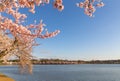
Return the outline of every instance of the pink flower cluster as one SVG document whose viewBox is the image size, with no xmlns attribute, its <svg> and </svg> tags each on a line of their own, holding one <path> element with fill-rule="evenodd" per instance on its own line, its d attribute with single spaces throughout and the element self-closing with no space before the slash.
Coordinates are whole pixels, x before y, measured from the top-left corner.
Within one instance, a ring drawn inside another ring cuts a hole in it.
<svg viewBox="0 0 120 81">
<path fill-rule="evenodd" d="M 44 4 L 48 4 L 50 0 L 1 0 L 0 3 L 0 12 L 5 11 L 9 6 L 14 5 L 14 7 L 16 7 L 20 8 L 21 7 L 23 8 L 26 7 L 31 9 L 29 11 L 33 13 L 35 13 L 35 9 L 34 11 L 35 7 L 35 5 L 40 6 L 38 5 Z"/>
<path fill-rule="evenodd" d="M 42 24 L 42 20 L 38 25 L 32 24 L 31 24 L 28 26 L 23 26 L 22 23 L 27 16 L 26 14 L 21 14 L 18 10 L 20 9 L 18 8 L 23 8 L 25 7 L 30 8 L 30 12 L 34 13 L 32 12 L 34 12 L 35 5 L 39 5 L 38 6 L 42 4 L 48 4 L 49 2 L 49 0 L 9 0 L 11 1 L 7 0 L 3 0 L 1 1 L 0 2 L 0 12 L 4 12 L 11 15 L 15 18 L 15 21 L 12 20 L 14 19 L 10 19 L 5 17 L 4 18 L 1 14 L 0 19 L 0 30 L 7 31 L 9 30 L 9 33 L 13 35 L 14 37 L 19 36 L 22 40 L 28 42 L 26 41 L 30 42 L 31 38 L 33 40 L 36 38 L 48 38 L 56 36 L 60 31 L 58 30 L 54 32 L 50 33 L 49 34 L 47 30 L 45 35 L 41 33 L 45 30 L 44 29 L 45 24 L 43 22 Z M 35 31 L 30 31 L 33 30 Z"/>
<path fill-rule="evenodd" d="M 35 13 L 35 9 L 34 11 L 35 7 L 35 4 L 38 6 L 42 4 L 48 4 L 49 2 L 49 0 L 18 0 L 18 2 L 21 8 L 22 7 L 26 7 L 31 9 L 29 11 L 33 13 Z"/>
<path fill-rule="evenodd" d="M 104 5 L 104 3 L 100 0 L 86 0 L 83 2 L 77 3 L 77 6 L 81 8 L 84 8 L 84 13 L 89 16 L 92 17 L 94 12 L 96 11 L 96 7 L 103 7 Z"/>
<path fill-rule="evenodd" d="M 56 8 L 60 11 L 62 11 L 64 9 L 64 5 L 62 3 L 64 2 L 61 0 L 55 0 L 53 4 L 54 8 Z"/>
<path fill-rule="evenodd" d="M 46 34 L 42 34 L 42 33 L 44 30 L 45 23 L 44 25 L 44 22 L 43 24 L 41 20 L 40 24 L 36 25 L 30 24 L 32 25 L 26 26 L 24 26 L 20 24 L 20 25 L 12 21 L 11 19 L 5 18 L 1 16 L 0 19 L 0 23 L 1 21 L 0 26 L 0 30 L 7 31 L 8 30 L 11 32 L 8 32 L 14 36 L 14 37 L 19 36 L 19 38 L 23 40 L 25 43 L 26 41 L 26 43 L 31 41 L 32 43 L 31 39 L 32 40 L 36 38 L 44 38 L 42 39 L 53 37 L 57 35 L 60 31 L 58 30 L 54 31 L 56 32 L 48 33 L 47 29 L 46 32 Z M 34 28 L 34 31 L 29 31 L 32 30 L 33 30 Z"/>
</svg>

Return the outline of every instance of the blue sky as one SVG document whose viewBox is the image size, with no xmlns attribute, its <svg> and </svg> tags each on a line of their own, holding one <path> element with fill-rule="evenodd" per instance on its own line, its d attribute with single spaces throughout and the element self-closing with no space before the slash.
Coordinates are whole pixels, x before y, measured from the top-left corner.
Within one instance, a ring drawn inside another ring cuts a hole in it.
<svg viewBox="0 0 120 81">
<path fill-rule="evenodd" d="M 35 56 L 42 58 L 52 58 L 71 59 L 80 59 L 84 60 L 103 59 L 120 59 L 120 5 L 119 7 L 120 0 L 103 0 L 103 1 L 105 4 L 106 5 L 102 8 L 97 8 L 96 12 L 94 13 L 95 17 L 93 18 L 91 18 L 84 14 L 83 9 L 76 7 L 75 3 L 85 0 L 63 0 L 63 5 L 64 3 L 65 9 L 61 12 L 60 12 L 52 7 L 52 0 L 51 0 L 51 4 L 39 7 L 36 7 L 36 12 L 35 14 L 27 13 L 29 12 L 25 9 L 20 10 L 22 11 L 20 12 L 25 13 L 28 15 L 27 24 L 33 23 L 35 19 L 36 21 L 37 19 L 37 23 L 42 19 L 47 26 L 45 27 L 51 32 L 57 29 L 58 29 L 62 32 L 60 34 L 53 38 L 47 39 L 37 39 L 37 42 L 41 44 L 40 46 L 36 47 L 34 47 L 33 54 Z"/>
</svg>

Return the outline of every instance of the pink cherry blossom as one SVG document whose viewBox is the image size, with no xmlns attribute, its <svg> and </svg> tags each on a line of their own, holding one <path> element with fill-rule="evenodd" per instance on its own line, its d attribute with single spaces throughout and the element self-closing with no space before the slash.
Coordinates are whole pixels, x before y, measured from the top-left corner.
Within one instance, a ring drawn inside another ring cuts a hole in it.
<svg viewBox="0 0 120 81">
<path fill-rule="evenodd" d="M 98 0 L 86 0 L 83 2 L 77 3 L 77 7 L 84 8 L 84 13 L 89 16 L 92 17 L 94 12 L 96 11 L 96 7 L 103 7 L 104 5 L 104 3 L 102 1 Z"/>
<path fill-rule="evenodd" d="M 56 8 L 60 11 L 62 11 L 64 9 L 64 5 L 62 3 L 64 2 L 61 0 L 55 0 L 53 3 L 54 8 Z"/>
</svg>

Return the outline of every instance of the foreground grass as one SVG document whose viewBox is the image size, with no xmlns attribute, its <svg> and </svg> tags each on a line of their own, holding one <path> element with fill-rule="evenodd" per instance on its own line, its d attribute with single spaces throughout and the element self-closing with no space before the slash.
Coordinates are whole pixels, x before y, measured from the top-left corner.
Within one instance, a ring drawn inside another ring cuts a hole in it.
<svg viewBox="0 0 120 81">
<path fill-rule="evenodd" d="M 11 78 L 7 77 L 7 76 L 0 73 L 0 81 L 16 81 Z"/>
</svg>

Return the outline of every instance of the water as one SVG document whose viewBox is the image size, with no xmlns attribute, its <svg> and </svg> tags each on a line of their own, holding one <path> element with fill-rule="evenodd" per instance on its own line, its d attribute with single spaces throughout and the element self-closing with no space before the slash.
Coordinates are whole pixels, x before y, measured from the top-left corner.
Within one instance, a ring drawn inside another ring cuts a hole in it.
<svg viewBox="0 0 120 81">
<path fill-rule="evenodd" d="M 0 66 L 0 72 L 1 72 L 13 78 L 17 81 L 120 81 L 120 65 L 118 64 L 82 64 L 80 65 L 35 65 L 34 68 L 33 73 L 32 75 L 22 74 L 24 75 L 19 74 L 17 66 Z"/>
</svg>

